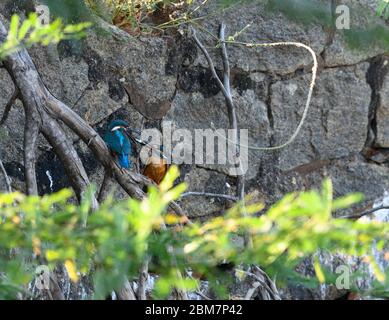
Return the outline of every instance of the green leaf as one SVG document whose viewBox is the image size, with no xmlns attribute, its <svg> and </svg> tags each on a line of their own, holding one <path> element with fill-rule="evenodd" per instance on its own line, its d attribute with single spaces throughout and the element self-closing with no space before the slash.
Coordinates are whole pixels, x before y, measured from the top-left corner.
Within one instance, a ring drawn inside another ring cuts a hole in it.
<svg viewBox="0 0 389 320">
<path fill-rule="evenodd" d="M 18 38 L 17 36 L 19 25 L 20 19 L 18 15 L 14 14 L 11 18 L 9 31 L 8 34 L 8 39 L 12 39 L 13 40 Z"/>
<path fill-rule="evenodd" d="M 318 258 L 316 254 L 314 257 L 314 267 L 315 273 L 320 283 L 324 283 L 325 281 L 325 276 Z"/>
<path fill-rule="evenodd" d="M 19 41 L 23 41 L 26 36 L 28 32 L 32 26 L 32 24 L 30 20 L 25 20 L 19 30 L 18 37 L 17 37 Z"/>
<path fill-rule="evenodd" d="M 334 200 L 332 207 L 333 207 L 333 210 L 344 209 L 363 201 L 364 197 L 365 196 L 361 193 L 352 193 L 354 194 L 347 195 L 338 199 Z"/>
<path fill-rule="evenodd" d="M 381 2 L 378 7 L 376 12 L 377 16 L 381 16 L 384 12 L 386 8 L 388 5 L 387 1 L 383 0 L 381 0 Z"/>
</svg>

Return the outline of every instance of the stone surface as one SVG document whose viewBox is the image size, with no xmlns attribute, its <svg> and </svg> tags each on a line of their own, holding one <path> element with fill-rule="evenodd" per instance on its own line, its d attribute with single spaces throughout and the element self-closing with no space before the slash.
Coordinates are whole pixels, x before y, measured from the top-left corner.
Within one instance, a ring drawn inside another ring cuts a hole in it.
<svg viewBox="0 0 389 320">
<path fill-rule="evenodd" d="M 148 118 L 153 119 L 161 119 L 169 108 L 171 100 L 175 93 L 176 77 L 165 75 L 165 67 L 168 58 L 167 49 L 167 43 L 164 39 L 156 38 L 142 38 L 138 39 L 125 35 L 123 40 L 109 37 L 111 36 L 91 34 L 87 41 L 81 49 L 81 54 L 83 58 L 87 63 L 89 67 L 89 79 L 94 86 L 96 83 L 105 82 L 110 85 L 110 92 L 113 99 L 121 99 L 127 93 L 130 101 L 138 111 Z M 74 50 L 69 53 L 69 49 L 65 54 L 74 54 Z"/>
<path fill-rule="evenodd" d="M 235 192 L 234 179 L 228 177 L 222 174 L 193 166 L 181 166 L 181 173 L 180 182 L 184 182 L 189 186 L 187 191 L 200 192 L 207 192 L 221 194 L 234 195 Z M 204 218 L 211 215 L 218 215 L 227 208 L 232 205 L 232 202 L 228 200 L 217 198 L 193 196 L 184 197 L 180 202 L 180 204 L 190 217 L 195 218 Z"/>
<path fill-rule="evenodd" d="M 373 203 L 389 188 L 389 164 L 386 150 L 389 146 L 389 78 L 384 72 L 385 50 L 376 45 L 369 46 L 368 50 L 354 50 L 349 47 L 342 31 L 324 27 L 315 22 L 305 25 L 289 19 L 282 13 L 270 12 L 265 9 L 266 1 L 254 1 L 218 14 L 209 19 L 199 20 L 198 36 L 206 45 L 221 75 L 222 65 L 219 49 L 215 48 L 215 41 L 204 30 L 217 34 L 219 22 L 226 21 L 228 35 L 243 31 L 236 40 L 244 42 L 300 41 L 312 47 L 319 58 L 319 73 L 309 113 L 300 133 L 294 142 L 286 148 L 275 152 L 249 151 L 246 193 L 270 206 L 288 192 L 318 188 L 325 177 L 332 178 L 336 197 L 352 192 L 362 192 L 367 196 L 364 204 Z M 66 41 L 44 48 L 38 46 L 29 50 L 43 80 L 53 94 L 71 107 L 94 127 L 102 136 L 108 122 L 115 118 L 123 118 L 134 128 L 157 128 L 170 122 L 175 129 L 188 129 L 191 133 L 196 129 L 229 128 L 228 119 L 224 98 L 208 67 L 206 60 L 182 25 L 181 32 L 168 32 L 164 37 L 150 36 L 133 37 L 108 25 L 103 25 L 104 32 L 89 32 L 86 39 L 79 41 Z M 249 145 L 264 146 L 281 144 L 291 136 L 298 124 L 304 107 L 311 75 L 312 58 L 304 49 L 290 47 L 254 48 L 228 45 L 231 68 L 232 95 L 237 110 L 239 127 L 249 131 Z M 0 154 L 14 189 L 24 190 L 23 147 L 24 112 L 21 101 L 17 100 L 6 123 L 0 129 Z M 220 164 L 199 163 L 180 166 L 181 174 L 180 180 L 188 183 L 188 191 L 210 192 L 233 195 L 236 191 L 236 178 L 229 175 L 227 166 Z M 37 158 L 37 173 L 40 193 L 53 192 L 69 185 L 59 160 L 42 137 L 39 142 Z M 231 205 L 231 201 L 215 198 L 187 197 L 181 200 L 181 205 L 191 218 L 201 219 L 221 214 Z M 382 25 L 382 21 L 370 15 L 375 4 L 371 0 L 357 1 L 342 1 L 351 7 L 353 28 L 365 28 L 375 23 Z M 100 184 L 104 172 L 86 146 L 67 129 L 73 139 L 93 183 Z M 329 288 L 316 293 L 291 286 L 283 297 L 308 298 L 340 298 L 339 293 Z M 0 69 L 0 115 L 14 90 L 13 82 L 4 69 Z M 210 1 L 195 12 L 198 16 L 215 12 L 215 2 Z M 4 3 L 0 3 L 0 11 L 8 15 L 19 8 L 4 7 Z M 115 194 L 118 198 L 125 197 L 119 187 Z M 0 190 L 5 188 L 0 174 Z M 306 265 L 306 273 L 313 271 Z M 322 2 L 330 8 L 328 0 Z"/>
<path fill-rule="evenodd" d="M 369 38 L 365 35 L 353 35 L 353 31 L 362 32 L 369 30 L 372 30 L 378 26 L 385 26 L 385 22 L 381 19 L 375 16 L 375 12 L 377 5 L 376 1 L 374 5 L 371 1 L 362 1 L 344 0 L 341 4 L 347 6 L 350 10 L 350 30 L 346 30 L 348 33 L 343 30 L 334 29 L 329 38 L 329 43 L 323 54 L 326 66 L 352 65 L 376 56 L 385 53 L 385 49 L 377 43 L 370 43 Z M 357 48 L 347 45 L 353 42 L 362 40 L 361 41 L 365 44 Z M 362 38 L 357 40 L 359 36 Z"/>
<path fill-rule="evenodd" d="M 171 122 L 173 129 L 187 129 L 191 131 L 194 138 L 194 129 L 212 129 L 211 122 L 215 128 L 224 130 L 224 135 L 229 127 L 227 111 L 225 105 L 224 98 L 220 92 L 211 98 L 206 98 L 201 92 L 191 93 L 187 93 L 179 91 L 174 100 L 171 109 L 164 119 L 163 122 Z M 240 128 L 248 130 L 250 144 L 256 144 L 269 145 L 269 121 L 267 117 L 267 110 L 266 105 L 261 96 L 256 93 L 254 89 L 243 90 L 239 95 L 238 88 L 233 90 L 233 96 L 237 111 L 237 115 Z M 229 166 L 222 164 L 213 164 L 205 163 L 208 156 L 206 149 L 206 143 L 204 143 L 204 148 L 203 155 L 204 163 L 197 164 L 228 174 Z M 252 178 L 255 176 L 258 164 L 258 153 L 251 152 L 248 159 L 249 165 L 247 175 Z M 215 136 L 215 146 L 219 140 L 225 143 L 225 139 Z M 260 83 L 254 83 L 254 86 L 261 85 Z"/>
<path fill-rule="evenodd" d="M 238 7 L 234 6 L 226 10 L 212 19 L 208 19 L 204 22 L 203 27 L 217 36 L 219 24 L 223 21 L 228 22 L 228 27 L 227 34 L 232 35 L 238 33 L 244 29 L 237 39 L 237 41 L 253 43 L 261 43 L 287 41 L 302 42 L 310 45 L 318 55 L 322 52 L 326 43 L 326 35 L 321 26 L 316 24 L 305 26 L 294 21 L 289 20 L 285 24 L 285 17 L 282 13 L 270 12 L 265 9 L 267 1 L 253 1 Z M 283 47 L 265 48 L 261 47 L 253 48 L 249 48 L 242 46 L 230 46 L 229 49 L 231 67 L 236 67 L 246 71 L 260 71 L 281 74 L 289 74 L 294 72 L 298 69 L 311 65 L 312 59 L 309 53 L 302 49 L 293 47 Z M 208 14 L 215 11 L 217 5 L 215 1 L 201 10 L 198 15 Z M 221 60 L 218 54 L 220 50 L 212 50 L 211 53 L 218 68 L 222 69 L 221 64 Z M 206 61 L 201 54 L 195 62 L 195 64 L 207 65 Z M 204 42 L 212 47 L 214 39 L 204 35 Z"/>
<path fill-rule="evenodd" d="M 383 80 L 381 89 L 379 92 L 379 97 L 377 102 L 376 121 L 377 129 L 376 142 L 378 146 L 385 148 L 389 148 L 389 74 L 386 75 Z M 389 62 L 386 58 L 386 64 Z"/>
<path fill-rule="evenodd" d="M 280 151 L 280 167 L 285 170 L 319 159 L 330 159 L 343 157 L 360 152 L 363 148 L 367 138 L 368 118 L 371 93 L 371 88 L 366 82 L 365 75 L 369 64 L 364 63 L 354 67 L 331 69 L 321 72 L 318 78 L 308 116 L 298 137 L 292 144 Z M 277 145 L 286 141 L 293 133 L 300 121 L 305 104 L 311 74 L 275 83 L 271 88 L 271 111 L 273 115 L 274 127 L 274 141 Z"/>
</svg>

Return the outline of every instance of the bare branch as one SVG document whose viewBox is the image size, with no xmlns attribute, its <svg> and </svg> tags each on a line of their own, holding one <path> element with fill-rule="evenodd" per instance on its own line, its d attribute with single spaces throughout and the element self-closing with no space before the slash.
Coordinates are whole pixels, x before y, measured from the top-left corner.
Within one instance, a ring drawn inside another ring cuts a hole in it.
<svg viewBox="0 0 389 320">
<path fill-rule="evenodd" d="M 242 272 L 248 276 L 252 277 L 257 281 L 255 282 L 259 282 L 261 286 L 258 290 L 263 300 L 279 300 L 281 299 L 278 291 L 273 281 L 269 277 L 266 273 L 257 266 L 252 266 L 251 268 L 252 272 L 243 270 L 238 270 L 236 271 Z"/>
<path fill-rule="evenodd" d="M 25 171 L 26 191 L 27 195 L 37 195 L 38 191 L 36 173 L 36 155 L 37 143 L 40 127 L 40 125 L 35 116 L 32 112 L 25 112 L 25 118 L 24 141 L 24 167 Z"/>
<path fill-rule="evenodd" d="M 196 196 L 209 197 L 221 198 L 233 201 L 237 201 L 239 200 L 237 197 L 229 195 L 219 194 L 204 192 L 186 192 L 181 195 L 181 198 L 192 196 Z"/>
<path fill-rule="evenodd" d="M 242 164 L 239 156 L 240 152 L 239 140 L 238 135 L 238 125 L 235 105 L 234 105 L 231 93 L 230 80 L 230 69 L 227 50 L 225 39 L 225 32 L 226 26 L 223 22 L 220 27 L 219 34 L 221 45 L 222 56 L 224 72 L 223 75 L 223 81 L 224 87 L 226 92 L 225 97 L 229 117 L 230 129 L 233 129 L 233 138 L 232 140 L 235 146 L 235 156 L 239 162 L 239 168 L 241 168 Z M 244 203 L 245 189 L 245 178 L 244 174 L 237 175 L 237 198 Z M 249 234 L 245 234 L 244 239 L 246 246 L 252 246 L 252 240 Z M 243 209 L 245 216 L 246 214 L 244 204 Z"/>
<path fill-rule="evenodd" d="M 139 275 L 138 283 L 137 294 L 138 300 L 147 300 L 146 291 L 146 285 L 148 277 L 148 258 L 146 258 L 146 259 L 142 265 L 141 268 Z"/>
<path fill-rule="evenodd" d="M 52 146 L 56 154 L 57 154 L 65 168 L 66 172 L 79 200 L 81 200 L 83 194 L 87 189 L 90 184 L 89 179 L 82 163 L 73 145 L 69 140 L 58 122 L 51 118 L 46 113 L 42 113 L 44 124 L 42 127 L 42 131 L 45 137 Z"/>
<path fill-rule="evenodd" d="M 16 86 L 13 94 L 10 99 L 6 105 L 4 110 L 3 115 L 0 121 L 0 126 L 1 126 L 5 123 L 7 119 L 11 109 L 16 100 L 19 96 L 19 90 Z"/>
<path fill-rule="evenodd" d="M 98 196 L 98 202 L 101 203 L 106 199 L 111 187 L 112 181 L 112 177 L 110 172 L 106 170 L 105 170 L 103 182 L 102 182 Z"/>
<path fill-rule="evenodd" d="M 223 77 L 224 87 L 226 92 L 225 97 L 229 116 L 230 128 L 233 129 L 233 139 L 236 148 L 235 155 L 237 157 L 239 156 L 240 150 L 238 142 L 238 125 L 236 113 L 236 109 L 234 105 L 231 93 L 230 82 L 230 70 L 226 45 L 225 38 L 225 32 L 226 26 L 223 22 L 220 27 L 220 31 L 219 33 L 221 44 L 222 55 L 223 65 L 224 70 Z M 238 186 L 237 195 L 240 200 L 244 200 L 244 174 L 238 176 Z M 238 166 L 241 166 L 240 162 Z"/>
<path fill-rule="evenodd" d="M 129 281 L 127 279 L 123 286 L 121 290 L 116 291 L 116 294 L 118 298 L 118 300 L 137 300 L 135 294 L 134 290 Z"/>
<path fill-rule="evenodd" d="M 258 292 L 258 287 L 262 286 L 260 282 L 254 282 L 252 286 L 247 292 L 245 298 L 244 296 L 244 300 L 251 300 L 252 296 L 253 297 L 256 292 Z"/>
<path fill-rule="evenodd" d="M 65 300 L 65 298 L 58 283 L 57 277 L 56 276 L 54 272 L 50 272 L 50 276 L 49 289 L 47 292 L 51 300 Z"/>
<path fill-rule="evenodd" d="M 228 92 L 226 90 L 217 73 L 211 57 L 210 56 L 208 52 L 204 46 L 199 40 L 197 37 L 197 36 L 196 32 L 194 28 L 190 27 L 190 28 L 193 38 L 195 41 L 197 45 L 203 53 L 208 63 L 212 74 L 216 81 L 217 81 L 218 85 L 221 89 L 224 95 L 224 96 L 228 96 Z"/>
<path fill-rule="evenodd" d="M 153 185 L 153 181 L 142 175 L 134 172 L 121 170 L 112 157 L 105 143 L 95 130 L 86 123 L 81 117 L 65 104 L 53 96 L 48 90 L 44 84 L 33 63 L 29 54 L 24 48 L 19 51 L 9 56 L 4 60 L 4 64 L 20 91 L 20 93 L 25 109 L 25 113 L 39 114 L 41 118 L 49 115 L 53 119 L 61 121 L 79 136 L 83 141 L 91 150 L 95 157 L 108 171 L 112 172 L 113 177 L 127 193 L 130 196 L 141 200 L 145 195 L 141 187 L 148 185 Z M 78 182 L 79 190 L 85 180 L 84 170 L 74 155 L 74 158 L 65 160 L 71 165 L 72 161 L 74 166 L 72 170 L 78 167 L 82 177 L 72 180 Z M 0 41 L 6 38 L 7 32 L 0 19 Z M 170 208 L 176 213 L 184 216 L 184 214 L 179 206 L 175 203 L 171 203 Z M 66 151 L 57 144 L 57 150 L 62 152 L 64 157 L 66 157 Z M 52 142 L 54 143 L 54 135 L 52 135 Z M 73 154 L 73 150 L 71 150 L 69 155 Z M 46 129 L 46 132 L 52 129 Z"/>
<path fill-rule="evenodd" d="M 0 168 L 3 174 L 6 184 L 8 192 L 10 193 L 12 192 L 11 181 L 6 171 L 1 158 L 0 159 Z"/>
<path fill-rule="evenodd" d="M 239 161 L 239 168 L 241 168 L 240 155 L 240 146 L 238 138 L 238 125 L 236 111 L 231 94 L 230 79 L 230 69 L 225 38 L 226 25 L 222 23 L 219 30 L 219 34 L 222 58 L 223 62 L 223 84 L 217 75 L 214 65 L 211 58 L 206 49 L 198 39 L 194 30 L 193 36 L 196 43 L 206 58 L 212 73 L 214 76 L 225 98 L 228 113 L 230 129 L 233 129 L 233 138 L 227 140 L 235 145 L 235 156 Z M 246 296 L 251 298 L 252 295 L 258 290 L 263 299 L 279 299 L 279 295 L 276 287 L 273 281 L 257 266 L 249 266 L 252 272 L 248 272 L 262 285 L 260 287 L 255 284 L 252 290 L 248 292 Z M 244 202 L 245 188 L 245 178 L 244 174 L 237 175 L 237 194 L 236 198 L 243 203 L 243 214 L 247 215 Z M 244 233 L 244 243 L 245 247 L 253 247 L 252 239 L 249 233 Z"/>
<path fill-rule="evenodd" d="M 219 35 L 221 43 L 222 54 L 223 68 L 223 84 L 225 88 L 229 98 L 232 100 L 231 94 L 230 83 L 230 69 L 227 50 L 225 40 L 225 33 L 226 25 L 222 22 L 221 26 L 220 27 Z M 234 122 L 230 120 L 231 123 L 235 123 Z"/>
<path fill-rule="evenodd" d="M 348 215 L 336 217 L 336 218 L 351 219 L 358 219 L 371 214 L 377 211 L 382 210 L 389 209 L 389 206 L 383 206 L 379 207 L 373 208 L 364 212 L 358 214 Z"/>
</svg>

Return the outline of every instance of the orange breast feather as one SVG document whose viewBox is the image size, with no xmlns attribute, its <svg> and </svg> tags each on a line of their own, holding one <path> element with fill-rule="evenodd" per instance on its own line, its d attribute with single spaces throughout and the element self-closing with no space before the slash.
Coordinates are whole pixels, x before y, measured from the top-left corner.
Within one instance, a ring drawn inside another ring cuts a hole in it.
<svg viewBox="0 0 389 320">
<path fill-rule="evenodd" d="M 148 177 L 152 180 L 157 184 L 159 185 L 160 183 L 163 179 L 166 173 L 168 166 L 165 160 L 158 157 L 151 156 L 153 157 L 150 157 L 144 171 L 144 175 Z"/>
</svg>

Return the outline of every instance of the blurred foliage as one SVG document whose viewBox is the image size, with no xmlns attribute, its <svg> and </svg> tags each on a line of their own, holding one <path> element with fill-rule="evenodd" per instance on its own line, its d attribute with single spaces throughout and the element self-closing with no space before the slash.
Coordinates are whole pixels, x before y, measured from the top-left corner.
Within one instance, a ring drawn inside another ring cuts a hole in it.
<svg viewBox="0 0 389 320">
<path fill-rule="evenodd" d="M 60 0 L 62 1 L 54 0 L 41 0 L 42 3 L 48 6 L 50 10 L 50 14 L 55 17 L 59 17 L 66 23 L 76 23 L 90 21 L 92 20 L 91 13 L 87 5 L 85 0 Z"/>
<path fill-rule="evenodd" d="M 194 14 L 198 6 L 207 6 L 211 1 L 201 1 L 192 6 L 193 0 L 180 1 L 176 0 L 64 0 L 60 1 L 54 0 L 42 0 L 49 8 L 54 16 L 61 17 L 66 23 L 72 23 L 92 20 L 93 13 L 114 24 L 131 34 L 137 35 L 155 30 L 159 31 L 182 24 L 211 18 L 218 12 L 210 13 L 201 18 Z M 234 10 L 240 5 L 255 2 L 261 2 L 265 4 L 266 10 L 265 14 L 271 14 L 275 12 L 280 12 L 290 19 L 308 26 L 313 23 L 321 25 L 325 28 L 335 28 L 335 23 L 337 16 L 333 11 L 336 7 L 325 1 L 319 0 L 212 0 L 217 2 L 219 10 Z M 376 15 L 356 3 L 351 9 L 351 30 L 339 30 L 344 36 L 350 46 L 356 49 L 368 49 L 372 46 L 380 46 L 384 48 L 389 48 L 389 29 L 379 17 L 386 18 L 389 14 L 388 4 L 386 0 L 376 0 L 378 5 Z M 352 24 L 355 19 L 367 22 L 362 29 Z"/>
<path fill-rule="evenodd" d="M 265 8 L 271 12 L 281 12 L 289 18 L 293 20 L 304 24 L 317 23 L 327 27 L 334 26 L 334 21 L 332 11 L 331 4 L 318 0 L 287 0 L 289 1 L 281 0 L 268 0 Z"/>
<path fill-rule="evenodd" d="M 356 3 L 350 9 L 350 29 L 339 30 L 344 36 L 347 42 L 353 49 L 368 50 L 373 46 L 378 46 L 389 50 L 389 28 L 378 17 L 385 16 L 389 13 L 386 13 L 388 4 L 387 1 L 375 0 L 380 3 L 376 12 L 376 16 L 369 11 Z M 281 12 L 289 18 L 299 23 L 308 24 L 315 23 L 321 25 L 326 28 L 335 28 L 335 22 L 338 16 L 334 11 L 336 6 L 320 0 L 268 0 L 266 7 L 270 12 Z M 357 27 L 356 20 L 363 21 L 363 27 Z"/>
<path fill-rule="evenodd" d="M 303 285 L 313 286 L 321 282 L 331 283 L 336 280 L 325 272 L 319 261 L 315 261 L 316 278 L 305 278 L 295 272 L 295 268 L 304 258 L 321 250 L 331 253 L 343 253 L 351 255 L 369 257 L 368 264 L 375 266 L 373 253 L 375 249 L 383 250 L 389 236 L 389 223 L 355 221 L 332 218 L 332 211 L 350 206 L 363 198 L 359 193 L 332 200 L 332 184 L 328 179 L 324 182 L 322 191 L 312 191 L 289 194 L 263 214 L 258 214 L 264 209 L 261 204 L 247 206 L 245 210 L 248 216 L 243 216 L 241 204 L 236 205 L 222 216 L 213 218 L 203 223 L 196 222 L 192 225 L 181 225 L 184 219 L 175 215 L 168 210 L 168 203 L 177 199 L 185 189 L 184 183 L 173 187 L 173 183 L 179 175 L 178 169 L 173 166 L 159 187 L 150 187 L 147 197 L 141 201 L 130 199 L 118 201 L 110 197 L 94 212 L 89 216 L 91 205 L 88 196 L 80 206 L 68 202 L 73 193 L 66 189 L 54 194 L 41 197 L 16 193 L 0 195 L 0 288 L 0 298 L 14 298 L 17 291 L 23 291 L 34 276 L 35 268 L 44 258 L 51 269 L 59 263 L 63 263 L 72 281 L 78 282 L 81 274 L 92 273 L 95 299 L 101 299 L 122 286 L 126 279 L 136 279 L 142 262 L 149 258 L 149 270 L 159 275 L 152 295 L 158 298 L 164 298 L 170 293 L 173 287 L 194 290 L 200 281 L 192 277 L 177 278 L 177 271 L 192 270 L 206 278 L 221 297 L 225 297 L 229 278 L 227 273 L 217 266 L 225 260 L 237 266 L 256 264 L 263 267 L 281 285 L 291 281 L 296 281 Z M 246 249 L 235 237 L 250 233 L 254 246 Z M 373 268 L 381 286 L 387 281 L 384 270 Z"/>
<path fill-rule="evenodd" d="M 55 0 L 42 0 L 49 7 L 51 12 L 54 16 L 61 17 L 69 23 L 88 21 L 93 20 L 92 13 L 97 15 L 107 21 L 114 24 L 130 33 L 146 32 L 152 25 L 165 23 L 173 19 L 170 15 L 177 9 L 183 7 L 184 5 L 192 3 L 193 0 L 186 0 L 182 1 L 174 0 L 65 0 L 61 1 Z"/>
<path fill-rule="evenodd" d="M 382 16 L 386 19 L 388 19 L 389 17 L 389 2 L 386 0 L 381 0 L 381 1 L 378 7 L 377 12 L 377 16 Z"/>
<path fill-rule="evenodd" d="M 381 47 L 389 51 L 389 27 L 384 24 L 380 17 L 387 19 L 389 16 L 389 3 L 385 0 L 376 0 L 379 5 L 376 11 L 376 15 L 372 14 L 368 9 L 365 9 L 356 2 L 350 7 L 351 19 L 351 28 L 339 31 L 345 38 L 347 43 L 352 49 L 369 50 L 373 46 Z M 336 6 L 327 1 L 317 0 L 219 0 L 219 3 L 226 7 L 230 7 L 251 2 L 262 2 L 266 4 L 266 9 L 268 13 L 280 12 L 290 19 L 296 22 L 304 25 L 317 24 L 322 26 L 327 29 L 331 28 L 334 29 L 336 20 L 338 16 L 334 11 Z M 355 23 L 357 18 L 358 21 L 364 21 L 363 27 L 357 27 Z"/>
<path fill-rule="evenodd" d="M 0 60 L 4 58 L 4 57 L 17 51 L 22 47 L 29 47 L 35 44 L 47 45 L 51 43 L 57 43 L 65 39 L 72 39 L 84 36 L 84 30 L 91 25 L 88 23 L 82 23 L 74 25 L 63 25 L 60 19 L 58 19 L 51 23 L 43 26 L 35 13 L 31 13 L 21 24 L 20 17 L 14 14 L 11 18 L 8 34 L 6 41 L 0 45 Z"/>
</svg>

